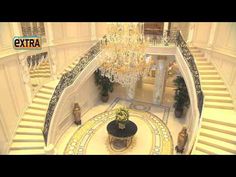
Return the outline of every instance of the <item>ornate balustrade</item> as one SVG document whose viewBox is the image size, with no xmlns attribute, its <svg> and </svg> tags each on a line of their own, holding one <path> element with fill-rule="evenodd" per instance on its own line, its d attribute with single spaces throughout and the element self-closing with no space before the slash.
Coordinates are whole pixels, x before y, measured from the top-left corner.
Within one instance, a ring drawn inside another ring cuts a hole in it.
<svg viewBox="0 0 236 177">
<path fill-rule="evenodd" d="M 43 132 L 45 142 L 47 145 L 48 134 L 51 121 L 53 114 L 58 102 L 61 95 L 66 88 L 72 84 L 73 84 L 76 79 L 87 65 L 96 57 L 101 50 L 102 41 L 103 42 L 105 41 L 103 40 L 100 41 L 98 41 L 94 46 L 90 48 L 88 52 L 83 56 L 72 70 L 62 75 L 58 84 L 55 89 L 50 101 L 46 116 Z"/>
<path fill-rule="evenodd" d="M 188 48 L 187 44 L 184 40 L 179 30 L 176 36 L 176 46 L 179 47 L 180 50 L 184 58 L 187 63 L 190 70 L 191 71 L 195 86 L 197 96 L 198 100 L 198 106 L 200 117 L 201 115 L 203 105 L 203 101 L 204 97 L 201 87 L 200 79 L 198 70 L 195 63 L 194 58 L 189 49 Z"/>
<path fill-rule="evenodd" d="M 48 52 L 44 52 L 42 53 L 41 53 L 34 55 L 27 56 L 27 62 L 29 69 L 36 69 L 40 64 L 42 62 L 47 59 L 45 58 L 48 56 Z"/>
<path fill-rule="evenodd" d="M 145 39 L 149 44 L 151 46 L 158 46 L 162 45 L 165 46 L 169 46 L 171 44 L 175 45 L 176 41 L 176 38 L 178 34 L 178 31 L 174 30 L 167 30 L 162 32 L 164 33 L 160 35 L 148 34 L 145 35 Z"/>
</svg>

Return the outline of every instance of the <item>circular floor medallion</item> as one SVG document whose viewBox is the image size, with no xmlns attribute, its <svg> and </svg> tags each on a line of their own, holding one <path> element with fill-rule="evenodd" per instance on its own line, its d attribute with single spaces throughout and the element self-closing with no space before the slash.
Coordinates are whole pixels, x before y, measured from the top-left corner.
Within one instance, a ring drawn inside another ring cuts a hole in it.
<svg viewBox="0 0 236 177">
<path fill-rule="evenodd" d="M 76 131 L 71 138 L 68 143 L 64 153 L 71 155 L 80 155 L 84 154 L 99 155 L 120 154 L 124 155 L 133 154 L 173 154 L 173 143 L 171 135 L 168 129 L 161 119 L 151 113 L 142 111 L 130 110 L 130 120 L 134 122 L 138 126 L 138 131 L 133 138 L 131 145 L 126 149 L 122 148 L 123 144 L 120 142 L 115 142 L 116 149 L 111 148 L 109 144 L 108 138 L 108 134 L 106 128 L 109 122 L 115 119 L 115 114 L 116 108 L 114 110 L 102 113 L 89 120 Z"/>
<path fill-rule="evenodd" d="M 149 111 L 151 107 L 150 106 L 143 103 L 132 103 L 130 106 L 131 109 L 133 109 L 141 111 Z"/>
</svg>

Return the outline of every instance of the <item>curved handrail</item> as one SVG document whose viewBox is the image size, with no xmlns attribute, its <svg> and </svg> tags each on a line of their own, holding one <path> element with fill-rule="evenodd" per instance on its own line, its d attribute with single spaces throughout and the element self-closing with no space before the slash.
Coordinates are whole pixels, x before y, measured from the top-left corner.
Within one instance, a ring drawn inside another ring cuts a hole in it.
<svg viewBox="0 0 236 177">
<path fill-rule="evenodd" d="M 103 36 L 103 39 L 97 42 L 94 46 L 89 49 L 87 53 L 83 56 L 72 70 L 63 74 L 53 93 L 53 94 L 49 103 L 48 109 L 46 115 L 43 131 L 44 140 L 46 145 L 47 145 L 48 136 L 49 130 L 50 125 L 53 114 L 58 102 L 60 97 L 64 90 L 74 82 L 78 76 L 83 70 L 98 54 L 101 50 L 101 46 L 104 38 Z"/>
<path fill-rule="evenodd" d="M 187 44 L 184 40 L 182 36 L 180 31 L 177 32 L 176 41 L 176 46 L 179 47 L 180 50 L 183 56 L 183 57 L 187 63 L 190 70 L 191 71 L 195 86 L 198 100 L 198 104 L 199 114 L 201 118 L 201 116 L 203 106 L 203 102 L 204 96 L 201 87 L 200 79 L 198 70 L 194 60 L 194 58 L 189 49 L 188 48 Z"/>
</svg>

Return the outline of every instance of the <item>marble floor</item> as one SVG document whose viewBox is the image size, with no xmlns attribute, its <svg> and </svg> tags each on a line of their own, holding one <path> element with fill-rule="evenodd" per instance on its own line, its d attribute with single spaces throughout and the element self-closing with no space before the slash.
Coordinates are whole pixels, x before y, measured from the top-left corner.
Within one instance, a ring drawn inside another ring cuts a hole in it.
<svg viewBox="0 0 236 177">
<path fill-rule="evenodd" d="M 174 108 L 172 107 L 173 101 L 174 89 L 172 84 L 171 86 L 171 81 L 167 80 L 163 102 L 162 107 L 167 110 L 168 114 L 166 120 L 164 120 L 171 134 L 173 141 L 173 147 L 175 147 L 177 143 L 177 140 L 178 134 L 182 128 L 183 125 L 187 123 L 187 118 L 181 118 L 179 119 L 174 117 Z M 126 92 L 125 88 L 120 87 L 122 86 L 116 85 L 118 86 L 115 86 L 114 92 L 110 94 L 109 102 L 105 103 L 104 103 L 100 101 L 97 102 L 96 105 L 87 112 L 82 116 L 83 123 L 85 123 L 98 114 L 103 112 L 107 110 L 111 107 L 112 103 L 114 103 L 117 98 L 125 100 L 126 98 Z M 152 104 L 153 92 L 154 85 L 150 84 L 142 83 L 141 86 L 137 87 L 135 97 L 134 99 L 139 102 L 145 102 L 148 106 L 149 104 L 150 108 L 149 112 L 159 117 L 163 116 L 162 115 L 161 111 L 160 111 L 162 108 L 155 106 L 157 105 Z M 57 154 L 64 154 L 65 149 L 68 143 L 72 136 L 76 131 L 79 127 L 74 124 L 64 133 L 64 134 L 60 139 L 57 144 L 56 147 Z M 175 154 L 175 149 L 173 153 Z"/>
</svg>

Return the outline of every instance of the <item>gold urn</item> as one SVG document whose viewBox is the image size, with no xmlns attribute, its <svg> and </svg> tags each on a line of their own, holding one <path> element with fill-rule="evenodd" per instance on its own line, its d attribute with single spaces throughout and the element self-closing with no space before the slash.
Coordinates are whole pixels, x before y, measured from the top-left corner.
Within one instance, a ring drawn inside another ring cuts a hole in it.
<svg viewBox="0 0 236 177">
<path fill-rule="evenodd" d="M 74 121 L 76 125 L 81 125 L 81 111 L 80 107 L 78 103 L 76 103 L 74 104 L 73 113 L 74 117 Z"/>
<path fill-rule="evenodd" d="M 187 128 L 184 126 L 181 131 L 178 135 L 178 139 L 177 146 L 175 147 L 177 152 L 182 153 L 183 153 L 185 146 L 187 142 L 188 138 Z"/>
</svg>

